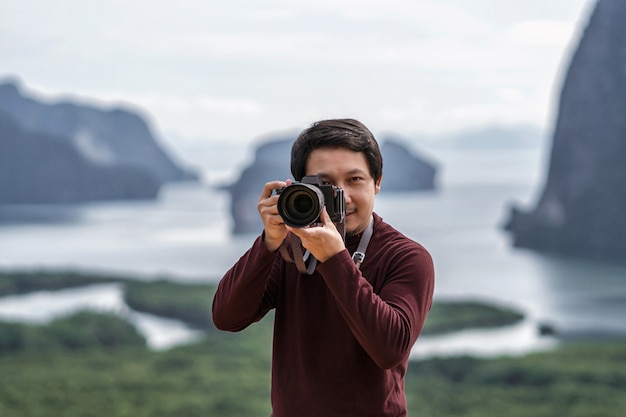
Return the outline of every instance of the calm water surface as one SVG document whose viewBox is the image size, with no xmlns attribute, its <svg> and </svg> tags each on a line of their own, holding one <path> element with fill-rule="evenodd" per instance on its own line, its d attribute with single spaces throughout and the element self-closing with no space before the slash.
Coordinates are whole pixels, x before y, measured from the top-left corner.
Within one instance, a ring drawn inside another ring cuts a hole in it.
<svg viewBox="0 0 626 417">
<path fill-rule="evenodd" d="M 442 154 L 449 167 L 442 175 L 439 191 L 432 192 L 396 194 L 382 193 L 378 195 L 375 209 L 387 222 L 424 245 L 433 255 L 436 268 L 436 299 L 479 299 L 520 309 L 527 314 L 527 319 L 518 325 L 496 331 L 470 331 L 438 338 L 425 338 L 416 345 L 415 356 L 469 352 L 479 355 L 512 354 L 553 347 L 557 340 L 537 336 L 536 324 L 547 321 L 568 336 L 588 334 L 626 334 L 626 267 L 551 257 L 529 251 L 512 248 L 501 226 L 506 219 L 508 205 L 512 200 L 528 207 L 537 192 L 538 153 L 463 153 Z M 214 190 L 206 184 L 181 184 L 165 187 L 157 201 L 147 202 L 93 204 L 79 207 L 22 207 L 0 210 L 0 268 L 69 268 L 131 274 L 139 279 L 169 278 L 177 280 L 215 282 L 249 246 L 256 235 L 232 236 L 227 195 Z M 24 297 L 19 304 L 44 311 L 56 301 L 48 298 L 29 304 Z M 15 298 L 11 308 L 6 307 L 9 300 L 0 300 L 0 317 L 16 316 Z M 70 298 L 80 298 L 80 293 L 70 293 Z M 102 294 L 114 289 L 98 288 Z M 535 176 L 525 175 L 530 168 Z"/>
</svg>

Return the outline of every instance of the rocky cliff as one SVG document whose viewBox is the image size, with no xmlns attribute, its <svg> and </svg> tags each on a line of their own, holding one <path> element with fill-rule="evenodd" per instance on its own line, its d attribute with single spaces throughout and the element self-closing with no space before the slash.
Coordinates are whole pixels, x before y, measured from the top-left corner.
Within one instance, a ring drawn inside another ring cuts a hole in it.
<svg viewBox="0 0 626 417">
<path fill-rule="evenodd" d="M 585 30 L 573 55 L 562 86 L 547 179 L 542 193 L 535 207 L 529 210 L 513 207 L 506 229 L 512 234 L 514 245 L 549 252 L 581 257 L 622 260 L 626 259 L 626 162 L 626 2 L 619 0 L 599 0 L 596 4 Z"/>
<path fill-rule="evenodd" d="M 0 204 L 68 204 L 89 201 L 120 199 L 144 199 L 153 198 L 157 195 L 160 185 L 156 178 L 144 170 L 130 166 L 92 165 L 64 138 L 44 133 L 26 131 L 12 118 L 0 110 Z"/>
<path fill-rule="evenodd" d="M 68 203 L 99 200 L 150 198 L 155 197 L 160 186 L 165 182 L 196 179 L 195 174 L 176 165 L 158 144 L 144 119 L 135 113 L 120 109 L 104 110 L 71 102 L 45 103 L 24 95 L 16 82 L 7 82 L 0 85 L 0 203 L 7 204 Z"/>
<path fill-rule="evenodd" d="M 265 139 L 256 147 L 254 160 L 251 164 L 243 169 L 238 179 L 232 184 L 222 187 L 231 194 L 231 214 L 234 222 L 233 233 L 238 234 L 259 233 L 263 227 L 258 213 L 256 204 L 265 183 L 274 180 L 284 180 L 292 177 L 290 170 L 290 150 L 296 136 L 287 136 Z M 435 189 L 436 165 L 432 162 L 410 150 L 399 137 L 387 136 L 382 139 L 380 145 L 384 160 L 383 173 L 383 185 L 380 192 L 392 192 L 430 190 Z"/>
</svg>

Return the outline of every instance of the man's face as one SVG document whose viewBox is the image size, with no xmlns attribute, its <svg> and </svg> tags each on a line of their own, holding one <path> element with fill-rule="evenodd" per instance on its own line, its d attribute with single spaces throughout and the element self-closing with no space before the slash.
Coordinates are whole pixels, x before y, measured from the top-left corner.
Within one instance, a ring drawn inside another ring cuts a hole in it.
<svg viewBox="0 0 626 417">
<path fill-rule="evenodd" d="M 346 203 L 346 231 L 348 235 L 360 233 L 366 228 L 370 221 L 374 206 L 375 196 L 380 190 L 380 179 L 376 184 L 370 174 L 366 158 L 363 153 L 341 148 L 319 148 L 312 151 L 307 161 L 306 168 L 306 175 L 320 175 L 325 183 L 331 184 L 343 189 Z"/>
</svg>

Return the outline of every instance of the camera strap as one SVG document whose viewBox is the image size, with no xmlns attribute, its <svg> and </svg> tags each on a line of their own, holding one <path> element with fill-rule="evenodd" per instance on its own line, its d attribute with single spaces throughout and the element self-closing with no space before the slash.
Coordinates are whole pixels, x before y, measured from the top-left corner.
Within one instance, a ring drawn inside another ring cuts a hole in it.
<svg viewBox="0 0 626 417">
<path fill-rule="evenodd" d="M 309 274 L 307 275 L 312 275 L 316 268 L 318 260 L 313 256 L 311 256 L 310 250 L 303 251 L 303 247 L 300 238 L 294 234 L 290 233 L 290 244 L 293 254 L 293 258 L 292 258 L 285 240 L 279 249 L 284 260 L 291 263 L 295 263 L 299 272 Z M 307 266 L 307 260 L 309 261 Z"/>
<path fill-rule="evenodd" d="M 309 250 L 307 250 L 303 253 L 302 251 L 303 247 L 300 238 L 293 234 L 290 234 L 291 236 L 292 249 L 294 254 L 295 262 L 298 269 L 301 273 L 305 273 L 309 275 L 313 274 L 316 268 L 318 260 L 313 256 L 312 256 Z M 307 266 L 306 262 L 307 259 L 309 261 Z"/>
<path fill-rule="evenodd" d="M 365 254 L 373 233 L 373 225 L 374 221 L 373 216 L 366 229 L 364 231 L 362 235 L 358 245 L 357 250 L 353 253 L 352 258 L 356 265 L 358 270 L 365 259 Z"/>
<path fill-rule="evenodd" d="M 294 234 L 290 234 L 290 241 L 293 254 L 292 258 L 285 243 L 282 244 L 279 249 L 284 259 L 288 262 L 295 263 L 299 272 L 312 275 L 316 268 L 318 261 L 308 250 L 303 251 L 303 247 L 300 238 Z M 356 250 L 351 257 L 359 269 L 365 258 L 365 254 L 373 233 L 373 225 L 374 221 L 372 216 L 372 219 L 363 233 Z M 340 234 L 345 237 L 345 223 L 338 224 Z"/>
</svg>

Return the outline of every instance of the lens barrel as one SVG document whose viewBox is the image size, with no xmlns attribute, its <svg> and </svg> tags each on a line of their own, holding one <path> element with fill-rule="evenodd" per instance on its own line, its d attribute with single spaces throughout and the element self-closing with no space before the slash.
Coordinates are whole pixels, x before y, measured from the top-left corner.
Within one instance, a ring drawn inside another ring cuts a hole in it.
<svg viewBox="0 0 626 417">
<path fill-rule="evenodd" d="M 322 191 L 318 187 L 308 184 L 299 183 L 292 184 L 284 188 L 281 193 L 277 205 L 278 211 L 286 225 L 297 228 L 303 228 L 317 221 L 324 206 L 324 196 Z"/>
</svg>

